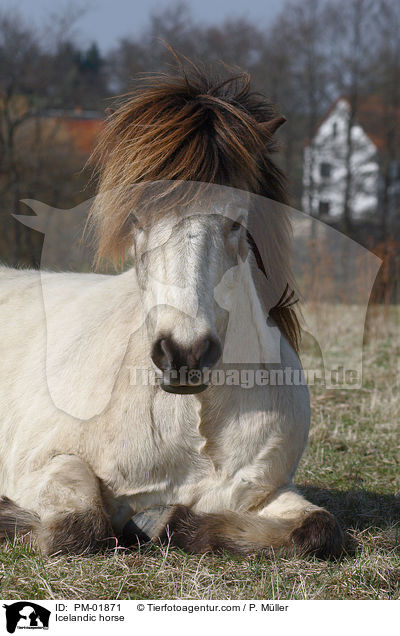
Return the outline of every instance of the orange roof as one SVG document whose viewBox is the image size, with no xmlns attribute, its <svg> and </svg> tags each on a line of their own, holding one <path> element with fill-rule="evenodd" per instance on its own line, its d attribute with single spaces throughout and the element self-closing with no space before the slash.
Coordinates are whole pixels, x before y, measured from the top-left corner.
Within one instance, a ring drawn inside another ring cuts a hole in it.
<svg viewBox="0 0 400 636">
<path fill-rule="evenodd" d="M 105 123 L 105 119 L 88 119 L 75 117 L 71 118 L 67 117 L 61 117 L 60 120 L 64 129 L 67 131 L 68 135 L 73 141 L 75 146 L 81 151 L 86 154 L 90 154 L 96 144 L 99 133 L 103 130 Z"/>
</svg>

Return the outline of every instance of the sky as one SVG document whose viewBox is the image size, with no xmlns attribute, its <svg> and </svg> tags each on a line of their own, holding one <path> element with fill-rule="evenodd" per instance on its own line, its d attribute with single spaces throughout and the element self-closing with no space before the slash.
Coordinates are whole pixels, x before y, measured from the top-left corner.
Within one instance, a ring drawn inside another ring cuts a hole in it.
<svg viewBox="0 0 400 636">
<path fill-rule="evenodd" d="M 30 21 L 40 24 L 48 19 L 51 14 L 59 11 L 69 11 L 68 7 L 82 7 L 83 13 L 75 30 L 77 41 L 81 44 L 86 44 L 96 40 L 104 52 L 118 43 L 119 38 L 132 34 L 136 35 L 146 28 L 150 14 L 166 8 L 173 3 L 169 0 L 73 0 L 69 2 L 61 0 L 0 0 L 0 8 L 15 8 Z M 284 4 L 284 0 L 187 0 L 186 3 L 190 9 L 193 19 L 210 24 L 218 23 L 228 18 L 239 17 L 245 17 L 256 22 L 259 26 L 268 25 Z"/>
</svg>

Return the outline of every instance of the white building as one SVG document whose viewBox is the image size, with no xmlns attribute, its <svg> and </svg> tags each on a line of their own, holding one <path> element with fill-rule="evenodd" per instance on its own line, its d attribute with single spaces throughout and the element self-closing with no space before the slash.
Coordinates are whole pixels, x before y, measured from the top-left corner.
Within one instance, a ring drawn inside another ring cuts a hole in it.
<svg viewBox="0 0 400 636">
<path fill-rule="evenodd" d="M 303 211 L 329 222 L 339 220 L 343 214 L 345 197 L 348 153 L 348 124 L 350 112 L 350 104 L 346 97 L 340 97 L 332 106 L 317 127 L 314 136 L 309 142 L 304 151 L 303 186 L 303 196 L 302 201 Z M 351 185 L 349 203 L 352 220 L 356 221 L 373 217 L 377 212 L 380 193 L 380 160 L 379 152 L 383 142 L 378 132 L 381 120 L 382 107 L 374 96 L 363 101 L 358 110 L 357 117 L 351 130 L 352 140 L 350 158 Z"/>
</svg>

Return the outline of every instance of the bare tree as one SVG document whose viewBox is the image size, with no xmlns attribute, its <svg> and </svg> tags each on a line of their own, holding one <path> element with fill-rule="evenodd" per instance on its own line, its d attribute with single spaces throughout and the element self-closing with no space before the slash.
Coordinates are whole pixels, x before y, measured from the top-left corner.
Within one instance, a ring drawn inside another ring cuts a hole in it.
<svg viewBox="0 0 400 636">
<path fill-rule="evenodd" d="M 284 162 L 286 171 L 290 174 L 295 187 L 295 197 L 298 202 L 301 195 L 302 174 L 301 157 L 305 140 L 312 141 L 317 122 L 326 108 L 331 98 L 329 83 L 329 58 L 325 35 L 326 27 L 326 16 L 325 3 L 318 0 L 302 0 L 286 4 L 284 9 L 270 29 L 265 51 L 265 61 L 266 73 L 274 81 L 269 90 L 274 99 L 281 105 L 288 117 L 288 123 L 282 133 L 285 144 Z M 308 207 L 312 211 L 315 188 L 312 180 L 314 156 L 311 146 L 309 154 L 310 170 L 310 182 L 307 187 Z"/>
<path fill-rule="evenodd" d="M 380 0 L 376 24 L 378 43 L 376 61 L 371 76 L 373 80 L 373 89 L 382 105 L 381 120 L 379 127 L 382 132 L 384 144 L 380 150 L 381 160 L 380 230 L 381 240 L 385 241 L 392 230 L 400 228 L 400 193 L 399 189 L 400 175 L 400 24 L 400 5 L 394 0 Z"/>
<path fill-rule="evenodd" d="M 332 74 L 332 82 L 337 94 L 346 95 L 349 105 L 349 111 L 347 121 L 345 164 L 346 173 L 343 205 L 342 228 L 347 234 L 352 232 L 352 211 L 353 179 L 352 162 L 354 151 L 354 136 L 353 131 L 357 118 L 360 102 L 360 97 L 368 91 L 368 72 L 371 67 L 373 46 L 375 35 L 376 3 L 372 0 L 354 0 L 350 3 L 345 0 L 335 0 L 328 6 L 326 15 L 327 25 L 327 32 L 330 42 Z"/>
<path fill-rule="evenodd" d="M 1 12 L 0 17 L 0 230 L 1 258 L 17 263 L 36 263 L 40 254 L 40 237 L 36 236 L 14 219 L 10 213 L 25 213 L 26 209 L 20 201 L 24 197 L 42 198 L 55 206 L 63 197 L 65 206 L 69 204 L 67 195 L 74 180 L 73 173 L 82 167 L 84 160 L 75 149 L 71 140 L 62 135 L 56 119 L 46 118 L 46 111 L 54 99 L 52 79 L 55 74 L 57 55 L 44 48 L 42 36 L 16 12 Z"/>
</svg>

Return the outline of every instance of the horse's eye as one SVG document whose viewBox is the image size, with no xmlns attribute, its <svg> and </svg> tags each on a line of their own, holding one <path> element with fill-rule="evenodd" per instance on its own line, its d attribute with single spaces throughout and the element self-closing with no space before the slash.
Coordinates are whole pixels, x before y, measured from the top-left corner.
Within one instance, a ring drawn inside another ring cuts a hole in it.
<svg viewBox="0 0 400 636">
<path fill-rule="evenodd" d="M 235 221 L 232 225 L 230 229 L 231 232 L 233 233 L 237 233 L 241 228 L 242 227 L 240 223 Z"/>
<path fill-rule="evenodd" d="M 134 213 L 130 213 L 128 217 L 128 222 L 130 226 L 136 230 L 141 230 L 143 229 L 140 225 L 138 220 L 135 214 Z"/>
</svg>

